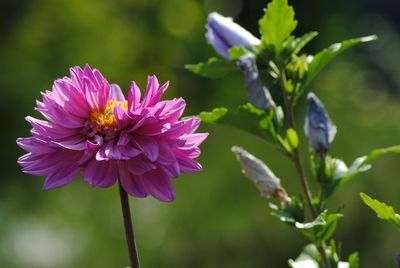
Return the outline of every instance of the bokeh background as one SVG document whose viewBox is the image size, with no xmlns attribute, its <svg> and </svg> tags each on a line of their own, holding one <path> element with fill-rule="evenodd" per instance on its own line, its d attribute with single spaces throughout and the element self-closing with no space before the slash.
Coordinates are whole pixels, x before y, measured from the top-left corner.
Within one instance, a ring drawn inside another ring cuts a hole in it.
<svg viewBox="0 0 400 268">
<path fill-rule="evenodd" d="M 171 86 L 166 97 L 184 96 L 188 103 L 186 116 L 218 106 L 235 107 L 245 101 L 242 75 L 238 72 L 214 81 L 197 77 L 184 69 L 184 64 L 202 61 L 215 54 L 204 38 L 204 25 L 208 12 L 215 11 L 231 16 L 258 37 L 257 24 L 267 1 L 218 0 L 0 0 L 0 113 L 2 120 L 0 145 L 2 149 L 0 156 L 0 267 L 62 268 L 71 267 L 126 267 L 128 261 L 117 189 L 95 189 L 78 179 L 66 187 L 46 192 L 42 191 L 43 178 L 22 174 L 15 160 L 24 153 L 15 144 L 15 138 L 29 135 L 29 125 L 23 118 L 29 114 L 38 115 L 32 109 L 42 90 L 50 89 L 54 79 L 67 75 L 69 66 L 89 64 L 100 69 L 110 82 L 116 82 L 126 89 L 133 79 L 144 87 L 147 74 L 157 74 L 161 81 L 170 80 Z M 227 127 L 204 125 L 201 130 L 210 132 L 210 137 L 203 145 L 200 160 L 205 169 L 201 173 L 183 176 L 174 182 L 177 193 L 177 201 L 168 204 L 149 199 L 130 199 L 142 267 L 287 267 L 287 259 L 298 255 L 306 241 L 290 228 L 269 215 L 268 200 L 261 198 L 253 185 L 241 174 L 239 166 L 230 150 L 232 145 L 240 145 L 265 161 L 274 170 L 290 193 L 296 193 L 299 185 L 292 165 L 271 146 L 248 134 Z M 312 90 L 322 99 L 339 131 L 331 149 L 332 153 L 348 162 L 374 148 L 400 144 L 400 20 L 398 16 L 399 0 L 289 1 L 294 5 L 299 23 L 296 34 L 317 30 L 321 34 L 307 48 L 308 52 L 315 52 L 338 40 L 375 33 L 379 35 L 379 41 L 350 50 L 329 65 L 311 85 Z M 339 210 L 345 214 L 337 229 L 336 238 L 343 243 L 343 255 L 359 250 L 361 258 L 361 267 L 396 267 L 395 256 L 400 253 L 400 235 L 392 226 L 379 220 L 360 200 L 359 192 L 363 191 L 400 209 L 399 191 L 400 187 L 400 156 L 390 155 L 374 161 L 372 170 L 356 178 L 334 196 L 330 206 L 331 211 Z M 300 126 L 303 122 L 304 102 L 297 113 Z M 301 139 L 303 152 L 308 149 L 303 133 Z"/>
</svg>

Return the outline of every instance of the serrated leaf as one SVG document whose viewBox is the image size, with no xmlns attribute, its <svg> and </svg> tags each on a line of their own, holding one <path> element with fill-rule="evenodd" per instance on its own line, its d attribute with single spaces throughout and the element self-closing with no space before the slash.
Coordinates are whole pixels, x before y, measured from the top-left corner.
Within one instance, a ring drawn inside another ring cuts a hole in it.
<svg viewBox="0 0 400 268">
<path fill-rule="evenodd" d="M 235 61 L 239 60 L 242 56 L 248 53 L 250 53 L 250 51 L 242 46 L 237 46 L 239 47 L 234 47 L 229 49 L 228 52 L 229 56 L 231 59 L 231 60 Z"/>
<path fill-rule="evenodd" d="M 204 122 L 209 123 L 213 123 L 217 121 L 227 114 L 228 113 L 228 109 L 224 107 L 219 107 L 221 108 L 215 108 L 210 112 L 202 112 L 197 116 Z"/>
<path fill-rule="evenodd" d="M 213 79 L 222 77 L 228 74 L 229 73 L 237 70 L 237 68 L 234 62 L 216 58 L 211 58 L 206 62 L 201 62 L 197 64 L 187 64 L 186 63 L 185 68 L 198 75 L 209 78 L 213 78 Z"/>
<path fill-rule="evenodd" d="M 400 215 L 396 213 L 392 207 L 384 203 L 372 198 L 364 193 L 360 193 L 360 195 L 364 203 L 368 206 L 374 211 L 376 212 L 378 218 L 382 219 L 391 223 L 397 227 L 400 231 Z"/>
<path fill-rule="evenodd" d="M 308 67 L 308 72 L 306 80 L 303 87 L 304 90 L 315 77 L 333 58 L 349 48 L 359 44 L 372 41 L 377 40 L 377 35 L 372 35 L 368 36 L 357 38 L 346 40 L 339 43 L 332 44 L 332 45 L 316 54 L 313 58 Z"/>
<path fill-rule="evenodd" d="M 318 262 L 315 260 L 318 258 L 319 254 L 318 250 L 315 245 L 311 244 L 310 244 L 305 247 L 300 255 L 294 260 L 290 259 L 289 261 L 289 265 L 293 268 L 319 268 Z"/>
<path fill-rule="evenodd" d="M 279 55 L 283 45 L 283 43 L 290 35 L 297 25 L 297 21 L 294 19 L 295 13 L 292 7 L 288 5 L 288 0 L 274 0 L 268 4 L 266 11 L 263 17 L 259 22 L 260 29 L 262 36 L 262 40 L 266 45 L 270 45 L 274 47 L 277 55 Z"/>
<path fill-rule="evenodd" d="M 253 134 L 265 140 L 269 141 L 273 141 L 276 134 L 273 122 L 274 115 L 272 111 L 268 113 L 262 110 L 257 108 L 248 102 L 247 104 L 240 106 L 237 110 L 233 111 L 229 111 L 225 107 L 217 108 L 210 112 L 203 112 L 198 115 L 203 122 L 210 123 L 216 123 L 231 126 Z"/>
</svg>

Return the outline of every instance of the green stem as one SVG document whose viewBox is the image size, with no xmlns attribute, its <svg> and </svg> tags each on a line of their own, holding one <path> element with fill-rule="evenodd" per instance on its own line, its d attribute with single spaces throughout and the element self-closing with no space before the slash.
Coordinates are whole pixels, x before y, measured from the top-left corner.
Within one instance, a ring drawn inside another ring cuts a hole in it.
<svg viewBox="0 0 400 268">
<path fill-rule="evenodd" d="M 126 241 L 127 239 L 129 258 L 130 256 L 131 268 L 139 268 L 140 266 L 139 260 L 137 252 L 135 239 L 133 229 L 132 222 L 129 205 L 128 196 L 125 190 L 122 186 L 120 180 L 118 180 L 121 205 L 124 222 Z"/>
<path fill-rule="evenodd" d="M 317 217 L 319 213 L 313 202 L 312 192 L 311 191 L 303 167 L 301 159 L 300 152 L 297 147 L 293 152 L 292 157 L 297 173 L 299 177 L 303 192 L 305 196 L 313 218 Z M 296 130 L 296 123 L 294 113 L 293 104 L 289 98 L 287 94 L 285 84 L 286 86 L 286 76 L 285 71 L 282 67 L 280 70 L 281 75 L 280 77 L 280 81 L 283 93 L 283 97 L 286 113 L 289 119 L 290 127 Z M 331 264 L 327 255 L 325 242 L 322 242 L 318 249 L 320 252 L 324 266 L 327 268 L 331 268 Z"/>
</svg>

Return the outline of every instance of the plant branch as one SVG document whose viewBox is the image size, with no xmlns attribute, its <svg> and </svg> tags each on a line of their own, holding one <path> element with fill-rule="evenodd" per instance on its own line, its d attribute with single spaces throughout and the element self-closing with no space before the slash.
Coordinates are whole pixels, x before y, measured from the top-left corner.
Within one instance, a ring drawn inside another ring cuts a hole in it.
<svg viewBox="0 0 400 268">
<path fill-rule="evenodd" d="M 131 215 L 129 205 L 128 196 L 125 190 L 122 186 L 120 180 L 118 180 L 120 197 L 122 212 L 124 221 L 125 233 L 126 238 L 128 246 L 128 251 L 130 259 L 131 264 L 131 268 L 138 268 L 140 267 L 139 260 L 137 252 L 135 239 L 133 229 Z"/>
<path fill-rule="evenodd" d="M 299 152 L 298 147 L 293 150 L 292 159 L 299 177 L 303 192 L 305 196 L 313 218 L 317 217 L 319 213 L 316 207 L 313 203 L 312 193 L 309 186 L 307 178 L 305 174 L 301 159 L 300 150 Z M 283 93 L 283 97 L 286 113 L 289 119 L 290 127 L 297 131 L 295 118 L 294 113 L 293 104 L 290 99 L 286 91 L 286 76 L 284 68 L 281 68 L 280 71 L 281 75 L 280 76 L 280 81 Z M 321 245 L 322 246 L 318 246 L 322 259 L 325 268 L 331 268 L 331 264 L 327 255 L 325 242 L 323 241 Z"/>
</svg>

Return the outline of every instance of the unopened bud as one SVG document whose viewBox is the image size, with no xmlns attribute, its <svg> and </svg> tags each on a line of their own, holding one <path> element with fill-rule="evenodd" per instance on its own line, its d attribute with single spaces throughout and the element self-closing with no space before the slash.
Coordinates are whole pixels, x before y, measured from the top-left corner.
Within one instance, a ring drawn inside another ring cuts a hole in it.
<svg viewBox="0 0 400 268">
<path fill-rule="evenodd" d="M 251 47 L 260 44 L 260 40 L 255 37 L 249 32 L 234 22 L 232 18 L 223 16 L 216 12 L 211 12 L 208 16 L 206 28 L 207 28 L 206 36 L 208 43 L 212 45 L 218 54 L 219 54 L 226 59 L 230 60 L 228 52 L 229 49 L 236 46 Z"/>
<path fill-rule="evenodd" d="M 325 155 L 328 151 L 329 145 L 333 140 L 335 136 L 337 131 L 336 127 L 331 120 L 324 107 L 320 100 L 311 92 L 307 96 L 308 105 L 307 108 L 307 113 L 304 126 L 304 131 L 309 140 L 309 145 L 310 151 L 314 152 L 321 155 Z"/>
<path fill-rule="evenodd" d="M 263 110 L 266 110 L 275 105 L 275 104 L 268 89 L 264 85 L 259 75 L 259 72 L 256 63 L 254 54 L 249 53 L 242 56 L 237 63 L 237 66 L 244 72 L 245 80 L 245 85 L 248 98 L 248 101 L 255 106 Z"/>
<path fill-rule="evenodd" d="M 242 172 L 254 183 L 260 192 L 262 196 L 269 198 L 274 197 L 278 199 L 283 202 L 290 202 L 290 198 L 288 197 L 286 192 L 284 188 L 280 185 L 280 179 L 275 176 L 273 172 L 269 169 L 265 163 L 243 149 L 237 146 L 233 146 L 232 150 L 241 164 L 242 168 Z"/>
</svg>

